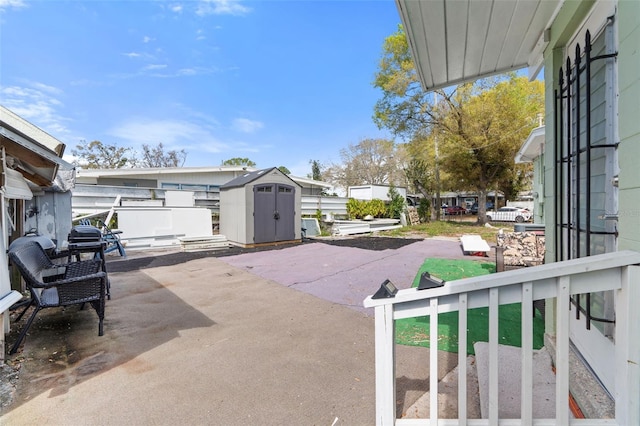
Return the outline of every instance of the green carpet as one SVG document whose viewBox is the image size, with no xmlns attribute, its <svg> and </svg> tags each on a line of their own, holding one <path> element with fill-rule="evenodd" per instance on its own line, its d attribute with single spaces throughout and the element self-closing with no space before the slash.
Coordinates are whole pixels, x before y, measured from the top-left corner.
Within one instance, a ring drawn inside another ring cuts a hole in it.
<svg viewBox="0 0 640 426">
<path fill-rule="evenodd" d="M 416 275 L 413 284 L 413 288 L 418 285 L 420 275 L 425 271 L 446 281 L 451 281 L 463 278 L 490 274 L 495 272 L 495 263 L 466 260 L 426 259 Z M 429 347 L 429 316 L 396 320 L 396 343 L 404 345 Z M 521 303 L 503 305 L 499 306 L 499 328 L 500 344 L 521 347 Z M 458 312 L 451 312 L 438 315 L 438 349 L 450 352 L 458 352 Z M 468 309 L 467 354 L 474 354 L 473 343 L 480 341 L 488 342 L 488 308 Z M 534 349 L 539 349 L 543 346 L 544 320 L 537 310 L 534 320 L 534 335 L 533 339 Z"/>
</svg>

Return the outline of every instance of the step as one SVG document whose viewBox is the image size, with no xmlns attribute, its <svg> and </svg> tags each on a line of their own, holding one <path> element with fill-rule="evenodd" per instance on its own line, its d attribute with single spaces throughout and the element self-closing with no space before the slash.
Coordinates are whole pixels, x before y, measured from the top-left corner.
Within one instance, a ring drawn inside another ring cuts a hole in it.
<svg viewBox="0 0 640 426">
<path fill-rule="evenodd" d="M 210 235 L 210 236 L 188 237 L 180 237 L 179 239 L 182 251 L 186 252 L 190 252 L 206 250 L 229 249 L 229 243 L 225 235 Z"/>
<path fill-rule="evenodd" d="M 521 402 L 521 349 L 513 346 L 499 345 L 498 350 L 499 387 L 498 404 L 498 418 L 503 419 L 520 418 Z M 533 412 L 535 418 L 555 418 L 555 390 L 556 384 L 555 375 L 552 369 L 552 359 L 548 351 L 544 347 L 539 350 L 533 351 Z M 480 405 L 482 418 L 489 418 L 489 345 L 485 342 L 478 342 L 473 345 L 476 355 Z"/>
<path fill-rule="evenodd" d="M 439 418 L 448 419 L 458 418 L 458 365 L 443 377 L 438 384 L 438 414 Z M 475 357 L 467 356 L 467 418 L 480 418 L 480 401 L 478 395 L 478 383 Z M 430 392 L 428 391 L 406 410 L 403 418 L 412 419 L 425 419 L 430 417 Z"/>
</svg>

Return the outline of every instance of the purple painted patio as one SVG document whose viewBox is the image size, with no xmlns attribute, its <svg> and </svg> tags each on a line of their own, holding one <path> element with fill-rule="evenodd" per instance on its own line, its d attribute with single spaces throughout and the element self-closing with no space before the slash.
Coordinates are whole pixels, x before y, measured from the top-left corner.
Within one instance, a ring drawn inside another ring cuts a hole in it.
<svg viewBox="0 0 640 426">
<path fill-rule="evenodd" d="M 450 238 L 432 238 L 412 243 L 394 250 L 375 251 L 352 247 L 341 247 L 320 243 L 305 244 L 280 250 L 265 251 L 220 258 L 226 263 L 261 277 L 335 303 L 347 306 L 373 316 L 372 310 L 363 307 L 362 302 L 368 296 L 374 293 L 385 279 L 389 279 L 400 289 L 410 287 L 420 267 L 426 258 L 471 259 L 490 260 L 486 258 L 480 258 L 464 255 L 458 239 Z"/>
</svg>

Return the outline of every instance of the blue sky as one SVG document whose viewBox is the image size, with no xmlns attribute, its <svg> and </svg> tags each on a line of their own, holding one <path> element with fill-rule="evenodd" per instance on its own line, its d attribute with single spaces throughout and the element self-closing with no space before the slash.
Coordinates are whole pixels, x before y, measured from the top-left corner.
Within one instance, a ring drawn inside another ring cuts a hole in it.
<svg viewBox="0 0 640 426">
<path fill-rule="evenodd" d="M 310 158 L 326 163 L 339 161 L 339 150 L 366 138 L 391 137 L 372 123 L 373 105 L 383 94 L 372 86 L 384 39 L 396 30 L 400 19 L 393 0 L 359 1 L 268 1 L 195 0 L 183 1 L 52 1 L 0 0 L 0 103 L 67 144 L 67 154 L 81 141 L 97 141 L 140 150 L 141 145 L 163 143 L 165 150 L 184 149 L 188 153 L 185 166 L 214 166 L 231 157 L 248 157 L 260 167 L 287 166 L 294 175 L 304 176 L 310 173 Z"/>
</svg>

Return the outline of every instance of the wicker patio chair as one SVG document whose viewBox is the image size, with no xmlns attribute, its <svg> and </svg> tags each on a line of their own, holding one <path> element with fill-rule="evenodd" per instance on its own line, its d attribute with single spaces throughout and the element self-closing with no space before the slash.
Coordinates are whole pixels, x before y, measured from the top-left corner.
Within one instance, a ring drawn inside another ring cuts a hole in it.
<svg viewBox="0 0 640 426">
<path fill-rule="evenodd" d="M 21 331 L 17 340 L 9 353 L 14 355 L 39 311 L 45 308 L 67 306 L 76 304 L 83 305 L 88 302 L 95 310 L 99 319 L 99 336 L 103 336 L 103 321 L 104 317 L 107 275 L 102 269 L 102 262 L 99 258 L 63 264 L 54 264 L 39 244 L 35 242 L 30 242 L 9 253 L 10 260 L 18 269 L 26 284 L 31 296 L 31 302 L 19 315 L 15 321 L 19 321 L 30 306 L 34 305 L 34 311 Z"/>
</svg>

